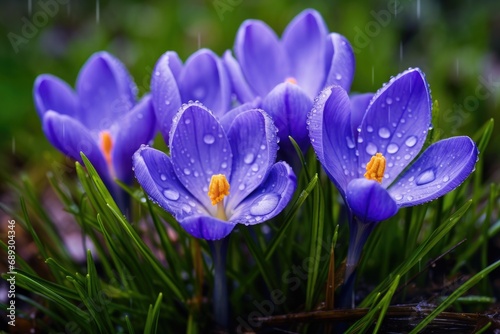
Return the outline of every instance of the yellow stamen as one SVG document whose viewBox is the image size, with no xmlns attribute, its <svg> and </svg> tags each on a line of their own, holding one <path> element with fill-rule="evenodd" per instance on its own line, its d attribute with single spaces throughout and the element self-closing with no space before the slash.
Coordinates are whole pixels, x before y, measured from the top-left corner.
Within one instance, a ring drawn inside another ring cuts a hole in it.
<svg viewBox="0 0 500 334">
<path fill-rule="evenodd" d="M 289 77 L 285 79 L 285 82 L 297 85 L 297 80 L 293 77 Z"/>
<path fill-rule="evenodd" d="M 375 180 L 380 183 L 381 183 L 384 175 L 386 164 L 386 160 L 384 156 L 380 153 L 375 154 L 377 155 L 372 156 L 371 160 L 368 163 L 366 167 L 366 172 L 364 175 L 366 179 L 371 180 Z"/>
<path fill-rule="evenodd" d="M 224 220 L 227 220 L 227 215 L 226 217 L 223 201 L 224 197 L 229 195 L 230 186 L 224 174 L 218 174 L 216 175 L 212 175 L 208 191 L 208 195 L 211 200 L 212 205 L 217 205 L 217 218 Z"/>
<path fill-rule="evenodd" d="M 113 141 L 110 132 L 105 130 L 105 131 L 100 132 L 100 135 L 101 149 L 103 153 L 105 159 L 108 165 L 109 166 L 110 166 L 112 161 L 111 152 L 113 148 Z"/>
</svg>

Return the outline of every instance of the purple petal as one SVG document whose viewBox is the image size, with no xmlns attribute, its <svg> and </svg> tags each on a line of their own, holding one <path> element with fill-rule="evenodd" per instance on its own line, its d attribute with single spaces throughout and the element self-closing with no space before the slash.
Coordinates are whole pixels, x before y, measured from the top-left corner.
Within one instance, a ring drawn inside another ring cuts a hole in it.
<svg viewBox="0 0 500 334">
<path fill-rule="evenodd" d="M 233 90 L 239 102 L 242 103 L 250 102 L 254 100 L 256 96 L 249 86 L 242 72 L 240 65 L 232 55 L 231 51 L 227 50 L 224 54 L 223 58 L 229 77 L 231 81 Z"/>
<path fill-rule="evenodd" d="M 411 206 L 431 201 L 451 191 L 460 185 L 469 175 L 474 169 L 478 154 L 477 148 L 474 142 L 468 137 L 454 137 L 442 140 L 428 147 L 424 152 L 401 177 L 398 181 L 389 188 L 389 192 L 400 207 Z"/>
<path fill-rule="evenodd" d="M 351 179 L 357 177 L 357 169 L 358 161 L 355 152 L 355 146 L 351 130 L 350 117 L 350 101 L 346 91 L 339 86 L 333 86 L 325 89 L 320 93 L 308 117 L 309 127 L 309 134 L 312 145 L 321 164 L 339 190 L 342 196 L 344 196 L 347 185 Z"/>
<path fill-rule="evenodd" d="M 154 112 L 151 96 L 147 95 L 123 118 L 118 120 L 115 131 L 116 137 L 112 153 L 112 159 L 117 178 L 128 184 L 132 180 L 132 157 L 135 151 L 143 144 L 148 144 L 154 137 L 156 128 Z"/>
<path fill-rule="evenodd" d="M 170 151 L 176 174 L 180 181 L 207 209 L 214 217 L 216 207 L 212 205 L 207 193 L 212 175 L 217 174 L 224 174 L 230 181 L 232 164 L 232 155 L 230 146 L 225 133 L 220 124 L 208 109 L 199 103 L 186 104 L 175 117 L 170 135 Z"/>
<path fill-rule="evenodd" d="M 235 225 L 233 222 L 228 222 L 220 220 L 210 216 L 191 216 L 179 221 L 180 224 L 188 233 L 197 238 L 201 238 L 207 240 L 218 240 L 223 238 L 227 236 L 234 229 Z"/>
<path fill-rule="evenodd" d="M 417 69 L 412 69 L 404 72 L 392 80 L 375 94 L 361 124 L 361 131 L 358 135 L 359 163 L 359 176 L 363 175 L 367 164 L 373 155 L 379 152 L 383 154 L 387 161 L 385 175 L 381 185 L 386 188 L 396 179 L 399 174 L 419 153 L 425 141 L 431 118 L 431 102 L 430 93 L 423 74 Z"/>
<path fill-rule="evenodd" d="M 57 113 L 75 117 L 77 113 L 77 105 L 78 101 L 75 93 L 71 87 L 64 81 L 54 76 L 46 74 L 44 74 L 37 77 L 34 84 L 33 94 L 34 96 L 35 106 L 40 117 L 43 118 L 44 113 L 49 110 L 57 111 Z"/>
<path fill-rule="evenodd" d="M 166 142 L 169 143 L 169 134 L 172 124 L 172 120 L 181 105 L 181 99 L 179 90 L 176 79 L 179 74 L 181 66 L 179 58 L 175 52 L 167 52 L 162 55 L 155 65 L 154 73 L 151 80 L 151 89 L 156 119 L 160 130 Z"/>
<path fill-rule="evenodd" d="M 235 46 L 235 52 L 243 73 L 249 84 L 257 95 L 263 97 L 269 92 L 278 84 L 286 80 L 288 72 L 288 60 L 283 47 L 274 32 L 265 23 L 255 20 L 247 20 L 241 26 L 238 31 Z"/>
<path fill-rule="evenodd" d="M 105 182 L 109 182 L 109 170 L 102 153 L 98 146 L 96 141 L 92 136 L 87 128 L 86 128 L 79 122 L 73 118 L 66 115 L 61 115 L 53 111 L 47 111 L 43 118 L 43 130 L 49 141 L 59 150 L 66 155 L 82 163 L 80 152 L 83 152 L 99 173 Z"/>
<path fill-rule="evenodd" d="M 77 80 L 76 89 L 80 100 L 80 121 L 88 128 L 94 130 L 108 129 L 118 117 L 121 117 L 132 108 L 135 103 L 135 93 L 136 88 L 130 76 L 122 63 L 108 53 L 104 52 L 98 52 L 91 56 L 81 69 Z"/>
<path fill-rule="evenodd" d="M 232 123 L 237 116 L 243 112 L 248 111 L 252 109 L 256 109 L 260 107 L 261 103 L 261 99 L 258 97 L 251 102 L 248 102 L 238 106 L 225 113 L 222 117 L 219 118 L 219 122 L 226 132 L 227 133 L 232 124 Z"/>
<path fill-rule="evenodd" d="M 360 126 L 363 118 L 367 110 L 371 100 L 375 94 L 373 93 L 366 93 L 364 94 L 360 94 L 354 95 L 350 97 L 351 103 L 351 125 L 352 131 L 356 140 L 357 140 L 358 131 L 357 130 Z"/>
<path fill-rule="evenodd" d="M 296 188 L 296 177 L 291 167 L 284 162 L 277 162 L 271 169 L 267 177 L 261 185 L 248 197 L 237 206 L 233 211 L 229 211 L 229 221 L 248 225 L 252 225 L 264 222 L 272 218 L 278 214 L 284 209 L 291 199 Z"/>
<path fill-rule="evenodd" d="M 229 79 L 221 59 L 211 51 L 206 49 L 201 49 L 189 57 L 179 78 L 179 84 L 182 101 L 186 102 L 190 100 L 196 101 L 200 101 L 217 115 L 221 115 L 230 109 L 231 99 L 231 88 Z"/>
<path fill-rule="evenodd" d="M 398 212 L 398 207 L 386 189 L 385 189 L 376 181 L 361 178 L 359 179 L 354 179 L 348 184 L 346 194 L 346 203 L 354 215 L 363 222 L 380 222 L 393 216 Z"/>
<path fill-rule="evenodd" d="M 277 148 L 276 128 L 270 118 L 260 110 L 252 110 L 240 113 L 232 123 L 227 135 L 230 143 L 233 156 L 232 172 L 230 182 L 230 194 L 226 203 L 226 208 L 230 211 L 235 207 L 246 197 L 259 186 L 266 177 L 270 167 L 275 163 Z"/>
<path fill-rule="evenodd" d="M 307 118 L 307 114 L 311 109 L 312 105 L 312 101 L 301 88 L 297 85 L 289 83 L 282 83 L 277 86 L 267 95 L 262 104 L 264 110 L 270 115 L 278 129 L 278 135 L 280 138 L 280 146 L 284 151 L 294 152 L 294 148 L 287 136 L 292 136 L 304 153 L 309 146 L 308 133 L 306 124 Z"/>
<path fill-rule="evenodd" d="M 331 59 L 327 60 L 328 74 L 324 86 L 333 85 L 339 85 L 349 92 L 353 79 L 355 68 L 355 60 L 352 48 L 348 40 L 342 35 L 335 33 L 331 33 L 328 37 L 327 47 L 328 49 L 327 54 L 331 54 Z"/>
<path fill-rule="evenodd" d="M 293 19 L 284 31 L 282 39 L 284 47 L 289 57 L 290 61 L 291 74 L 296 79 L 299 86 L 302 87 L 307 94 L 311 99 L 315 97 L 319 91 L 323 88 L 326 72 L 324 71 L 326 58 L 326 40 L 328 32 L 327 28 L 320 14 L 316 10 L 307 9 L 302 12 Z"/>
</svg>

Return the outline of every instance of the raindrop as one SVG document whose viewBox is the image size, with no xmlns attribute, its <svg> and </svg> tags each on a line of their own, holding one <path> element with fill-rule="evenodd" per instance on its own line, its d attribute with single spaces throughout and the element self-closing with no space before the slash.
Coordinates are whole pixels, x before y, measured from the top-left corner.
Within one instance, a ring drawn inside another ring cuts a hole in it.
<svg viewBox="0 0 500 334">
<path fill-rule="evenodd" d="M 381 138 L 389 138 L 390 136 L 390 132 L 387 128 L 383 127 L 379 129 L 378 133 Z"/>
<path fill-rule="evenodd" d="M 413 196 L 409 195 L 408 194 L 407 199 L 411 201 L 412 199 L 413 201 Z"/>
<path fill-rule="evenodd" d="M 265 150 L 266 149 L 266 145 L 262 144 L 260 147 L 261 150 Z"/>
<path fill-rule="evenodd" d="M 398 201 L 402 199 L 404 197 L 400 194 L 399 194 L 395 196 L 395 199 Z"/>
<path fill-rule="evenodd" d="M 373 128 L 372 126 L 367 126 L 366 130 L 367 128 L 367 132 L 372 133 L 374 129 Z"/>
<path fill-rule="evenodd" d="M 165 174 L 161 174 L 160 177 L 162 181 L 166 181 L 167 178 Z"/>
<path fill-rule="evenodd" d="M 215 140 L 214 136 L 210 134 L 206 134 L 203 138 L 204 143 L 209 145 L 214 143 L 215 141 Z"/>
<path fill-rule="evenodd" d="M 223 169 L 227 168 L 227 164 L 228 163 L 224 162 L 221 164 L 221 168 Z"/>
<path fill-rule="evenodd" d="M 176 191 L 171 189 L 167 189 L 163 191 L 163 195 L 168 199 L 174 201 L 178 200 L 180 196 L 180 194 Z"/>
<path fill-rule="evenodd" d="M 251 164 L 254 161 L 255 157 L 253 153 L 247 153 L 244 158 L 244 162 L 247 164 Z"/>
<path fill-rule="evenodd" d="M 433 169 L 431 167 L 423 172 L 417 177 L 416 184 L 419 185 L 424 185 L 429 183 L 435 180 L 435 174 Z"/>
<path fill-rule="evenodd" d="M 449 175 L 448 177 L 447 175 L 443 177 L 442 181 L 444 182 L 448 182 L 450 178 L 449 179 Z"/>
<path fill-rule="evenodd" d="M 387 105 L 391 105 L 393 102 L 392 98 L 391 97 L 387 97 L 386 100 Z"/>
<path fill-rule="evenodd" d="M 166 105 L 170 105 L 171 101 L 170 103 L 170 100 L 166 100 L 165 103 Z"/>
<path fill-rule="evenodd" d="M 260 216 L 265 215 L 271 212 L 275 209 L 279 202 L 279 197 L 275 194 L 266 194 L 255 200 L 251 208 L 250 209 L 250 213 L 253 215 L 258 215 Z"/>
<path fill-rule="evenodd" d="M 252 170 L 252 171 L 256 172 L 260 169 L 259 168 L 258 164 L 254 163 L 256 164 L 253 164 L 251 168 Z"/>
<path fill-rule="evenodd" d="M 339 81 L 342 79 L 342 75 L 340 74 L 336 74 L 335 79 Z"/>
<path fill-rule="evenodd" d="M 411 157 L 411 155 L 407 154 L 404 156 L 405 160 L 409 160 Z"/>
<path fill-rule="evenodd" d="M 396 153 L 399 149 L 399 146 L 398 145 L 394 143 L 390 143 L 387 148 L 387 152 L 391 154 L 392 154 Z"/>
<path fill-rule="evenodd" d="M 245 189 L 245 183 L 244 185 L 243 183 L 239 185 L 238 189 L 241 190 L 241 191 Z"/>
<path fill-rule="evenodd" d="M 360 136 L 359 135 L 357 142 L 359 143 L 363 143 L 363 138 Z"/>
<path fill-rule="evenodd" d="M 348 148 L 352 148 L 351 149 L 355 147 L 355 145 L 353 141 L 350 137 L 346 137 L 346 140 Z"/>
<path fill-rule="evenodd" d="M 191 123 L 191 119 L 190 118 L 186 118 L 184 122 L 186 125 Z"/>
<path fill-rule="evenodd" d="M 367 146 L 366 147 L 366 152 L 371 155 L 375 155 L 377 152 L 377 146 L 370 142 L 369 142 Z"/>
<path fill-rule="evenodd" d="M 190 206 L 186 204 L 182 205 L 182 210 L 187 213 L 190 213 L 192 210 Z"/>
<path fill-rule="evenodd" d="M 190 175 L 191 173 L 191 172 L 188 168 L 184 168 L 183 172 L 184 172 L 185 175 Z"/>
<path fill-rule="evenodd" d="M 411 136 L 407 138 L 405 142 L 406 146 L 411 147 L 415 146 L 415 145 L 417 142 L 417 137 L 415 136 Z"/>
</svg>

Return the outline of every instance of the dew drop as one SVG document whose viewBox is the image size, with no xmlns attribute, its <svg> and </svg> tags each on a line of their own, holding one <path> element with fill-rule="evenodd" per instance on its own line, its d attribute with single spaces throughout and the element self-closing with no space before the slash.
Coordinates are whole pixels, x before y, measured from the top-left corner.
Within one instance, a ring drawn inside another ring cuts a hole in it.
<svg viewBox="0 0 500 334">
<path fill-rule="evenodd" d="M 386 100 L 387 105 L 391 105 L 393 102 L 392 98 L 391 97 L 387 97 Z"/>
<path fill-rule="evenodd" d="M 250 213 L 253 215 L 258 215 L 260 216 L 265 215 L 271 212 L 275 209 L 279 202 L 279 197 L 275 194 L 265 194 L 254 201 L 254 202 L 250 209 Z"/>
<path fill-rule="evenodd" d="M 342 75 L 340 74 L 336 74 L 335 79 L 339 81 L 342 79 Z"/>
<path fill-rule="evenodd" d="M 185 175 L 190 175 L 191 173 L 191 172 L 188 168 L 184 168 L 183 172 L 184 172 Z"/>
<path fill-rule="evenodd" d="M 346 137 L 346 140 L 348 148 L 352 149 L 353 147 L 354 149 L 355 145 L 353 141 L 350 137 Z"/>
<path fill-rule="evenodd" d="M 167 178 L 165 174 L 161 174 L 160 177 L 160 178 L 162 181 L 166 181 Z"/>
<path fill-rule="evenodd" d="M 398 201 L 402 199 L 404 197 L 400 194 L 399 194 L 395 196 L 395 199 Z"/>
<path fill-rule="evenodd" d="M 186 125 L 191 123 L 191 119 L 190 118 L 186 118 L 184 122 Z"/>
<path fill-rule="evenodd" d="M 262 144 L 260 147 L 261 150 L 265 150 L 266 149 L 266 145 Z"/>
<path fill-rule="evenodd" d="M 377 152 L 377 146 L 370 142 L 369 142 L 366 147 L 366 152 L 371 155 L 375 155 Z"/>
<path fill-rule="evenodd" d="M 411 147 L 415 146 L 415 145 L 417 142 L 417 137 L 415 136 L 411 136 L 407 138 L 405 142 L 406 146 Z"/>
<path fill-rule="evenodd" d="M 363 139 L 360 135 L 357 140 L 358 143 L 363 143 Z"/>
<path fill-rule="evenodd" d="M 228 163 L 224 162 L 221 164 L 221 168 L 223 169 L 227 168 L 227 164 Z"/>
<path fill-rule="evenodd" d="M 391 154 L 393 154 L 397 152 L 398 152 L 399 148 L 399 146 L 398 145 L 394 143 L 390 143 L 387 148 L 387 152 Z"/>
<path fill-rule="evenodd" d="M 247 153 L 244 158 L 244 162 L 247 164 L 251 164 L 254 161 L 255 157 L 253 153 Z"/>
<path fill-rule="evenodd" d="M 368 133 L 372 133 L 374 129 L 373 128 L 372 126 L 367 126 L 367 128 L 366 128 Z"/>
<path fill-rule="evenodd" d="M 424 185 L 429 183 L 435 180 L 435 174 L 433 169 L 431 167 L 423 172 L 417 177 L 416 184 L 419 185 Z"/>
<path fill-rule="evenodd" d="M 383 127 L 379 129 L 378 133 L 380 137 L 385 139 L 390 137 L 390 132 L 387 128 Z"/>
<path fill-rule="evenodd" d="M 204 143 L 209 145 L 214 143 L 215 142 L 215 138 L 214 136 L 210 134 L 206 134 L 203 138 Z"/>
<path fill-rule="evenodd" d="M 238 188 L 240 191 L 244 190 L 246 186 L 244 185 L 246 184 L 241 183 L 243 184 L 240 184 Z"/>
<path fill-rule="evenodd" d="M 252 165 L 251 169 L 253 172 L 257 172 L 259 169 L 258 163 L 257 165 L 256 163 Z"/>
<path fill-rule="evenodd" d="M 178 200 L 180 196 L 180 194 L 176 191 L 171 189 L 167 189 L 163 191 L 163 195 L 168 199 L 174 201 Z"/>
<path fill-rule="evenodd" d="M 412 156 L 408 154 L 407 153 L 404 157 L 405 160 L 409 160 L 411 157 Z"/>
<path fill-rule="evenodd" d="M 442 181 L 444 182 L 448 182 L 450 178 L 449 179 L 449 175 L 448 177 L 447 175 L 443 177 Z"/>
<path fill-rule="evenodd" d="M 192 210 L 190 206 L 186 204 L 182 205 L 182 210 L 187 213 L 190 213 Z"/>
<path fill-rule="evenodd" d="M 413 196 L 409 195 L 408 194 L 407 199 L 411 201 L 412 199 L 413 201 Z"/>
</svg>

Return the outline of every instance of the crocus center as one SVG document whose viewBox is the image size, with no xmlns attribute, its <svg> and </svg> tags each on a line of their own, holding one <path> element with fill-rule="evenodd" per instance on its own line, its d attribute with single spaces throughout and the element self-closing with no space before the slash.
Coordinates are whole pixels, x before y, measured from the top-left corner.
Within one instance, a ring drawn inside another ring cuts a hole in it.
<svg viewBox="0 0 500 334">
<path fill-rule="evenodd" d="M 384 156 L 380 153 L 376 153 L 376 155 L 372 156 L 371 160 L 368 163 L 366 167 L 366 172 L 364 175 L 365 178 L 369 180 L 375 180 L 380 183 L 381 183 L 384 175 L 386 164 L 386 160 Z"/>
<path fill-rule="evenodd" d="M 297 85 L 297 80 L 293 77 L 289 77 L 285 79 L 285 82 L 290 83 L 296 85 Z"/>
<path fill-rule="evenodd" d="M 113 148 L 113 141 L 110 132 L 105 130 L 105 131 L 100 132 L 100 147 L 102 151 L 107 164 L 109 165 L 110 167 L 112 158 L 111 157 L 111 152 Z"/>
<path fill-rule="evenodd" d="M 212 175 L 208 191 L 208 195 L 211 200 L 212 205 L 217 205 L 217 218 L 223 220 L 227 220 L 227 217 L 225 213 L 223 201 L 224 198 L 229 195 L 230 186 L 225 175 L 221 174 Z"/>
</svg>

